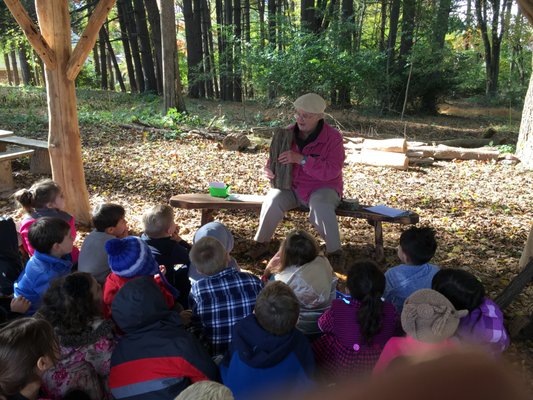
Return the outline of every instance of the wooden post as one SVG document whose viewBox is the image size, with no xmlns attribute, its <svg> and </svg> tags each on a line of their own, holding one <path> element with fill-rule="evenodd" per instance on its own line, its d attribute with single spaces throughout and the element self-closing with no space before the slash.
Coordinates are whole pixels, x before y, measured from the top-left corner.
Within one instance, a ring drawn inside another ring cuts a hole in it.
<svg viewBox="0 0 533 400">
<path fill-rule="evenodd" d="M 89 203 L 82 161 L 80 135 L 76 103 L 75 81 L 67 78 L 67 65 L 72 54 L 71 43 L 70 18 L 68 0 L 36 0 L 36 8 L 41 32 L 44 38 L 54 52 L 57 66 L 54 70 L 49 69 L 47 65 L 45 70 L 49 119 L 49 149 L 51 161 L 53 179 L 62 187 L 65 196 L 67 211 L 73 214 L 78 222 L 88 224 L 91 220 Z"/>
</svg>

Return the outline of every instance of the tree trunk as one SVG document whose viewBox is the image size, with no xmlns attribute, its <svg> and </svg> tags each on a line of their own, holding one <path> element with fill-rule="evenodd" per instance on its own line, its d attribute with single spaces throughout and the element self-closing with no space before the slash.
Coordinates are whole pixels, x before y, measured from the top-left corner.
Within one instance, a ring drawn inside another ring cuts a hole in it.
<svg viewBox="0 0 533 400">
<path fill-rule="evenodd" d="M 381 17 L 380 24 L 379 45 L 379 51 L 384 52 L 386 48 L 385 36 L 386 30 L 387 15 L 387 11 L 388 1 L 386 0 L 381 0 Z"/>
<path fill-rule="evenodd" d="M 8 80 L 9 85 L 12 86 L 14 82 L 13 81 L 13 75 L 10 64 L 9 56 L 7 52 L 5 53 L 4 54 L 4 60 L 6 67 L 7 72 Z"/>
<path fill-rule="evenodd" d="M 414 41 L 415 14 L 416 12 L 416 0 L 403 0 L 403 8 L 402 31 L 400 44 L 399 65 L 399 70 L 402 71 L 407 63 L 407 58 L 409 57 Z"/>
<path fill-rule="evenodd" d="M 201 25 L 203 49 L 203 54 L 206 78 L 205 79 L 206 97 L 210 98 L 214 98 L 214 92 L 213 81 L 216 76 L 214 66 L 214 60 L 212 56 L 210 44 L 210 37 L 211 33 L 210 26 L 210 11 L 209 6 L 206 0 L 201 0 Z"/>
<path fill-rule="evenodd" d="M 530 169 L 533 169 L 533 73 L 530 78 L 528 90 L 524 102 L 521 121 L 516 153 L 523 165 Z"/>
<path fill-rule="evenodd" d="M 115 91 L 115 74 L 113 73 L 113 69 L 111 57 L 109 50 L 106 54 L 106 62 L 107 70 L 109 74 L 109 80 L 108 87 L 109 85 L 109 90 L 114 91 Z"/>
<path fill-rule="evenodd" d="M 135 71 L 133 63 L 130 47 L 130 42 L 128 39 L 128 32 L 126 20 L 124 15 L 124 11 L 122 6 L 119 1 L 117 5 L 117 12 L 119 21 L 121 41 L 123 46 L 124 56 L 127 68 L 130 87 L 131 91 L 135 93 L 138 92 L 138 88 L 135 76 Z"/>
<path fill-rule="evenodd" d="M 76 101 L 75 82 L 67 78 L 67 64 L 71 55 L 71 37 L 69 8 L 67 0 L 36 0 L 37 13 L 41 32 L 48 44 L 55 54 L 57 65 L 54 70 L 46 69 L 47 96 L 49 115 L 49 148 L 53 178 L 61 187 L 65 196 L 66 210 L 75 216 L 77 223 L 89 224 L 91 220 L 89 200 L 83 167 Z"/>
<path fill-rule="evenodd" d="M 202 44 L 201 25 L 200 10 L 192 8 L 197 4 L 197 0 L 183 0 L 183 13 L 185 21 L 187 51 L 188 81 L 188 92 L 190 97 L 195 98 L 200 98 L 203 91 L 201 88 L 202 84 L 201 80 L 203 79 L 200 75 L 202 60 Z"/>
<path fill-rule="evenodd" d="M 217 27 L 217 40 L 218 44 L 219 66 L 220 95 L 219 96 L 220 99 L 224 100 L 227 96 L 225 92 L 226 86 L 226 82 L 227 78 L 225 72 L 225 39 L 223 33 L 223 27 L 224 13 L 222 0 L 215 0 L 215 7 Z M 258 0 L 260 4 L 262 0 Z"/>
<path fill-rule="evenodd" d="M 154 54 L 156 69 L 157 90 L 158 94 L 163 94 L 162 66 L 162 50 L 161 35 L 160 18 L 159 11 L 156 0 L 144 0 L 149 21 L 151 30 L 152 47 L 154 51 Z"/>
<path fill-rule="evenodd" d="M 163 113 L 165 116 L 170 108 L 176 108 L 175 64 L 176 54 L 176 33 L 175 12 L 173 2 L 162 0 L 158 1 L 160 13 L 162 52 L 162 67 L 163 89 Z"/>
<path fill-rule="evenodd" d="M 227 78 L 225 81 L 226 85 L 225 89 L 226 97 L 224 100 L 233 101 L 234 92 L 233 91 L 234 86 L 233 81 L 233 62 L 234 62 L 232 37 L 233 29 L 232 25 L 234 21 L 233 16 L 233 7 L 232 0 L 224 0 L 224 17 L 225 37 L 226 35 L 225 41 L 227 44 L 225 47 L 225 71 Z M 276 0 L 273 0 L 272 3 L 275 3 Z"/>
<path fill-rule="evenodd" d="M 15 85 L 17 86 L 20 84 L 20 80 L 18 71 L 18 67 L 17 62 L 15 49 L 10 52 L 12 69 L 14 80 Z"/>
<path fill-rule="evenodd" d="M 233 100 L 238 102 L 242 102 L 242 71 L 241 67 L 242 63 L 241 56 L 242 29 L 241 20 L 241 0 L 234 0 L 234 35 L 235 39 L 234 46 L 234 53 L 233 68 L 234 72 L 233 77 L 233 87 L 234 91 Z"/>
<path fill-rule="evenodd" d="M 112 63 L 115 70 L 115 75 L 120 87 L 122 92 L 126 92 L 126 88 L 121 73 L 115 53 L 109 38 L 109 36 L 107 32 L 103 26 L 102 29 L 104 29 L 105 38 L 108 51 L 108 58 L 111 62 Z M 112 84 L 112 89 L 114 86 L 114 84 Z M 108 68 L 111 70 L 111 67 Z"/>
<path fill-rule="evenodd" d="M 132 56 L 135 68 L 135 77 L 137 86 L 140 92 L 145 92 L 146 88 L 145 83 L 143 66 L 141 61 L 137 30 L 135 22 L 134 13 L 131 0 L 118 0 L 118 4 L 117 7 L 122 8 L 128 34 L 129 41 L 131 48 Z"/>
<path fill-rule="evenodd" d="M 30 66 L 27 59 L 27 46 L 25 45 L 21 45 L 19 49 L 19 59 L 21 68 L 22 80 L 24 85 L 29 85 L 33 84 L 31 75 L 31 71 Z"/>
<path fill-rule="evenodd" d="M 100 62 L 98 47 L 99 45 L 97 42 L 93 48 L 93 61 L 96 75 L 99 79 L 101 75 Z"/>
<path fill-rule="evenodd" d="M 260 31 L 260 43 L 261 49 L 264 49 L 266 41 L 265 17 L 265 0 L 258 0 L 259 25 Z"/>
<path fill-rule="evenodd" d="M 31 52 L 33 59 L 33 67 L 34 65 L 33 72 L 36 86 L 41 86 L 41 78 L 40 65 L 38 62 L 40 59 L 36 52 L 32 48 Z"/>
<path fill-rule="evenodd" d="M 153 60 L 149 33 L 147 25 L 145 8 L 143 0 L 133 0 L 135 23 L 140 46 L 140 50 L 144 74 L 146 83 L 145 87 L 146 91 L 157 93 L 157 82 L 155 74 L 155 69 Z"/>
<path fill-rule="evenodd" d="M 105 48 L 105 40 L 104 27 L 102 26 L 99 32 L 99 49 L 100 61 L 101 83 L 101 90 L 108 90 L 108 79 L 107 60 Z"/>
</svg>

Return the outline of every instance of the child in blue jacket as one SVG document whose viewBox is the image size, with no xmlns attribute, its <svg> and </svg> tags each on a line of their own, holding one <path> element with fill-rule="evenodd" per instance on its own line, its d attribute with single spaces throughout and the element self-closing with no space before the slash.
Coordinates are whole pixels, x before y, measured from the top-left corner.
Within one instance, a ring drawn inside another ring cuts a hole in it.
<svg viewBox="0 0 533 400">
<path fill-rule="evenodd" d="M 308 339 L 296 327 L 299 315 L 299 303 L 291 288 L 283 282 L 277 281 L 268 284 L 257 297 L 254 313 L 235 324 L 233 336 L 228 353 L 223 360 L 220 367 L 223 383 L 231 389 L 236 400 L 243 399 L 253 399 L 256 395 L 265 398 L 265 392 L 289 394 L 299 390 L 304 390 L 312 386 L 311 378 L 314 372 L 315 364 L 314 357 Z"/>
<path fill-rule="evenodd" d="M 36 250 L 17 280 L 14 284 L 14 293 L 15 297 L 22 296 L 32 303 L 26 314 L 31 315 L 35 313 L 39 307 L 43 296 L 53 279 L 68 275 L 71 271 L 72 267 L 71 254 L 73 246 L 73 241 L 70 224 L 60 218 L 54 217 L 44 217 L 35 221 L 31 226 L 28 233 L 28 238 L 31 246 Z"/>
</svg>

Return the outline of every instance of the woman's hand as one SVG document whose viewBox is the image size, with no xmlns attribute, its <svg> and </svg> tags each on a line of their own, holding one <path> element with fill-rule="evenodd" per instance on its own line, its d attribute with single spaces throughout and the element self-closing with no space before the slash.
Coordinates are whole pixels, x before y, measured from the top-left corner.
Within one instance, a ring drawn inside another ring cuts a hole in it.
<svg viewBox="0 0 533 400">
<path fill-rule="evenodd" d="M 283 164 L 298 164 L 302 161 L 304 157 L 302 154 L 289 150 L 280 154 L 279 158 L 278 156 L 278 161 Z"/>
</svg>

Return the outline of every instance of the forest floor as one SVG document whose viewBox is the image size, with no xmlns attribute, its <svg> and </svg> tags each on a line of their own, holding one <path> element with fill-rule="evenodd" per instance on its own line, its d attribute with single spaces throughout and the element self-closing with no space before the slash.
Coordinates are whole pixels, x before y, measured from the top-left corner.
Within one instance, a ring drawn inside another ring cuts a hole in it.
<svg viewBox="0 0 533 400">
<path fill-rule="evenodd" d="M 177 115 L 170 119 L 157 117 L 157 100 L 111 93 L 83 91 L 79 93 L 79 112 L 84 164 L 91 205 L 104 201 L 121 203 L 125 206 L 132 234 L 140 234 L 142 213 L 153 204 L 166 203 L 173 194 L 192 192 L 206 193 L 209 181 L 223 181 L 231 185 L 234 193 L 266 194 L 269 185 L 262 175 L 262 167 L 268 155 L 268 141 L 251 136 L 256 149 L 242 152 L 233 152 L 222 150 L 220 141 L 204 138 L 202 131 L 228 133 L 234 131 L 249 132 L 251 127 L 282 126 L 292 118 L 291 102 L 284 100 L 269 106 L 258 103 L 239 104 L 210 101 L 188 101 L 189 116 Z M 442 267 L 464 268 L 483 280 L 489 296 L 495 297 L 518 272 L 518 261 L 533 219 L 533 172 L 524 170 L 520 165 L 508 165 L 494 161 L 440 161 L 429 167 L 413 167 L 405 171 L 359 165 L 346 165 L 344 171 L 345 197 L 358 199 L 363 204 L 382 204 L 418 212 L 421 224 L 436 228 L 439 246 L 433 262 Z M 432 141 L 459 138 L 480 138 L 492 129 L 511 143 L 517 142 L 520 111 L 475 106 L 466 102 L 450 102 L 442 106 L 440 116 L 385 117 L 357 110 L 333 110 L 327 119 L 342 130 L 345 135 L 385 138 L 406 136 L 409 140 Z M 0 87 L 0 129 L 10 129 L 19 135 L 43 139 L 47 138 L 46 101 L 43 92 Z M 228 225 L 235 235 L 234 256 L 243 268 L 260 274 L 267 261 L 253 262 L 245 257 L 257 226 L 258 218 L 253 213 L 221 211 L 215 217 Z M 340 217 L 339 221 L 344 248 L 350 260 L 373 255 L 373 228 L 363 221 Z M 533 341 L 513 343 L 505 356 L 522 371 L 529 381 L 533 382 Z M 401 227 L 384 224 L 385 261 L 381 266 L 388 268 L 399 263 L 396 253 Z M 176 215 L 184 238 L 190 241 L 200 222 L 199 211 L 177 210 Z M 533 284 L 505 311 L 507 322 L 517 315 L 533 312 Z M 293 228 L 312 229 L 302 213 L 288 215 L 277 230 L 275 239 L 279 241 Z M 29 174 L 27 161 L 13 163 L 16 187 L 28 187 L 40 177 Z M 0 212 L 20 218 L 21 213 L 7 197 L 0 200 Z M 179 128 L 174 130 L 135 129 L 140 124 Z M 80 239 L 87 235 L 87 229 L 80 227 Z"/>
</svg>

